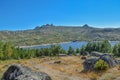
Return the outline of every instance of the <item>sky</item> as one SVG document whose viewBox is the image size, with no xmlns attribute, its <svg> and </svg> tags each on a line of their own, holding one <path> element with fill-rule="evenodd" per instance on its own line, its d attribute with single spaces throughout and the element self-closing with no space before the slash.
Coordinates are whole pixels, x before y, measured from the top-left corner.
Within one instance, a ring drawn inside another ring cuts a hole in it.
<svg viewBox="0 0 120 80">
<path fill-rule="evenodd" d="M 120 0 L 0 0 L 0 30 L 19 30 L 32 29 L 36 27 L 37 26 L 43 25 L 49 23 L 47 24 L 61 25 L 65 25 L 80 26 L 86 24 L 87 24 L 94 27 L 112 28 L 117 27 L 119 28 L 120 26 Z"/>
</svg>

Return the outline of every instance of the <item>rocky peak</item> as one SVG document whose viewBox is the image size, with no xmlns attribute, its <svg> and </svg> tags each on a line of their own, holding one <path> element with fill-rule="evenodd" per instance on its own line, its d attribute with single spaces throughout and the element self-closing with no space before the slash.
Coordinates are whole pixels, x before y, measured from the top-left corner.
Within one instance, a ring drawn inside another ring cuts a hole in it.
<svg viewBox="0 0 120 80">
<path fill-rule="evenodd" d="M 51 24 L 46 24 L 41 26 L 37 26 L 36 25 L 35 30 L 48 27 L 53 27 L 55 25 Z"/>
<path fill-rule="evenodd" d="M 85 24 L 81 27 L 86 28 L 93 28 L 91 27 L 87 24 Z"/>
</svg>

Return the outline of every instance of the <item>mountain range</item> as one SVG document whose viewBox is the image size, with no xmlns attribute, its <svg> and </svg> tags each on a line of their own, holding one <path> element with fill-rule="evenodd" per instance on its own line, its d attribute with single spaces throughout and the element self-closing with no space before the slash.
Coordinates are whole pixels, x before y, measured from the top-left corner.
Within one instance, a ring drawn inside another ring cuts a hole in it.
<svg viewBox="0 0 120 80">
<path fill-rule="evenodd" d="M 56 26 L 52 24 L 45 24 L 47 25 L 38 26 L 33 29 L 25 30 L 9 31 L 0 31 L 0 37 L 1 41 L 15 43 L 13 44 L 21 46 L 30 45 L 35 45 L 51 43 L 57 43 L 62 42 L 73 41 L 77 40 L 78 41 L 90 41 L 94 40 L 98 41 L 102 40 L 106 40 L 119 41 L 120 39 L 120 28 L 98 28 L 92 27 L 86 24 L 82 26 Z"/>
</svg>

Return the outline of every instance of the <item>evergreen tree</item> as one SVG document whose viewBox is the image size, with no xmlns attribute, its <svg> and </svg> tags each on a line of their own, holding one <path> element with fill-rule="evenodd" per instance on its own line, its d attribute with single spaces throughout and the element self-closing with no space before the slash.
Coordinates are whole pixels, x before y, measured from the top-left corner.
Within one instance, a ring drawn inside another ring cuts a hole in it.
<svg viewBox="0 0 120 80">
<path fill-rule="evenodd" d="M 112 51 L 111 45 L 108 40 L 106 40 L 102 42 L 101 45 L 101 52 L 106 53 L 111 53 Z"/>
<path fill-rule="evenodd" d="M 84 51 L 85 53 L 86 46 L 82 46 L 80 50 L 80 54 L 81 56 Z"/>
<path fill-rule="evenodd" d="M 113 54 L 116 56 L 120 57 L 120 44 L 116 44 L 113 48 Z"/>
<path fill-rule="evenodd" d="M 80 53 L 80 51 L 78 47 L 76 50 L 76 53 Z"/>
<path fill-rule="evenodd" d="M 68 55 L 75 55 L 74 49 L 70 46 L 68 51 Z"/>
<path fill-rule="evenodd" d="M 4 43 L 2 42 L 0 42 L 0 58 L 1 60 L 4 59 L 3 50 Z"/>
<path fill-rule="evenodd" d="M 5 59 L 7 59 L 11 58 L 11 57 L 13 53 L 12 47 L 11 47 L 9 43 L 6 43 L 3 47 L 3 54 Z"/>
<path fill-rule="evenodd" d="M 85 51 L 91 52 L 92 50 L 92 44 L 93 43 L 89 42 L 88 43 L 86 46 Z"/>
</svg>

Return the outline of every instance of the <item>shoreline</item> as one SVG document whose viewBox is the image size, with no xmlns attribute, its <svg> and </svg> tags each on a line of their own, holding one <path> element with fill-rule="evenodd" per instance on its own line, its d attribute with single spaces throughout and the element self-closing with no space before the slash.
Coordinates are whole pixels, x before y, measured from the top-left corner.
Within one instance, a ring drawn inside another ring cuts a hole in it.
<svg viewBox="0 0 120 80">
<path fill-rule="evenodd" d="M 38 47 L 38 46 L 48 46 L 48 45 L 55 45 L 58 44 L 59 45 L 59 44 L 70 43 L 74 41 L 68 41 L 68 42 L 60 42 L 60 43 L 47 43 L 47 44 L 29 45 L 29 46 L 15 46 L 20 48 L 31 48 L 31 47 Z M 86 42 L 86 41 L 82 41 L 82 42 Z M 114 42 L 114 41 L 110 41 L 110 42 Z M 119 42 L 118 40 L 117 42 Z M 78 42 L 79 42 L 79 41 Z M 116 42 L 116 41 L 115 41 Z"/>
<path fill-rule="evenodd" d="M 34 47 L 43 46 L 54 45 L 59 44 L 70 43 L 71 41 L 67 42 L 54 43 L 43 44 L 37 45 L 25 46 L 18 46 L 16 47 L 23 48 L 27 48 Z"/>
</svg>

